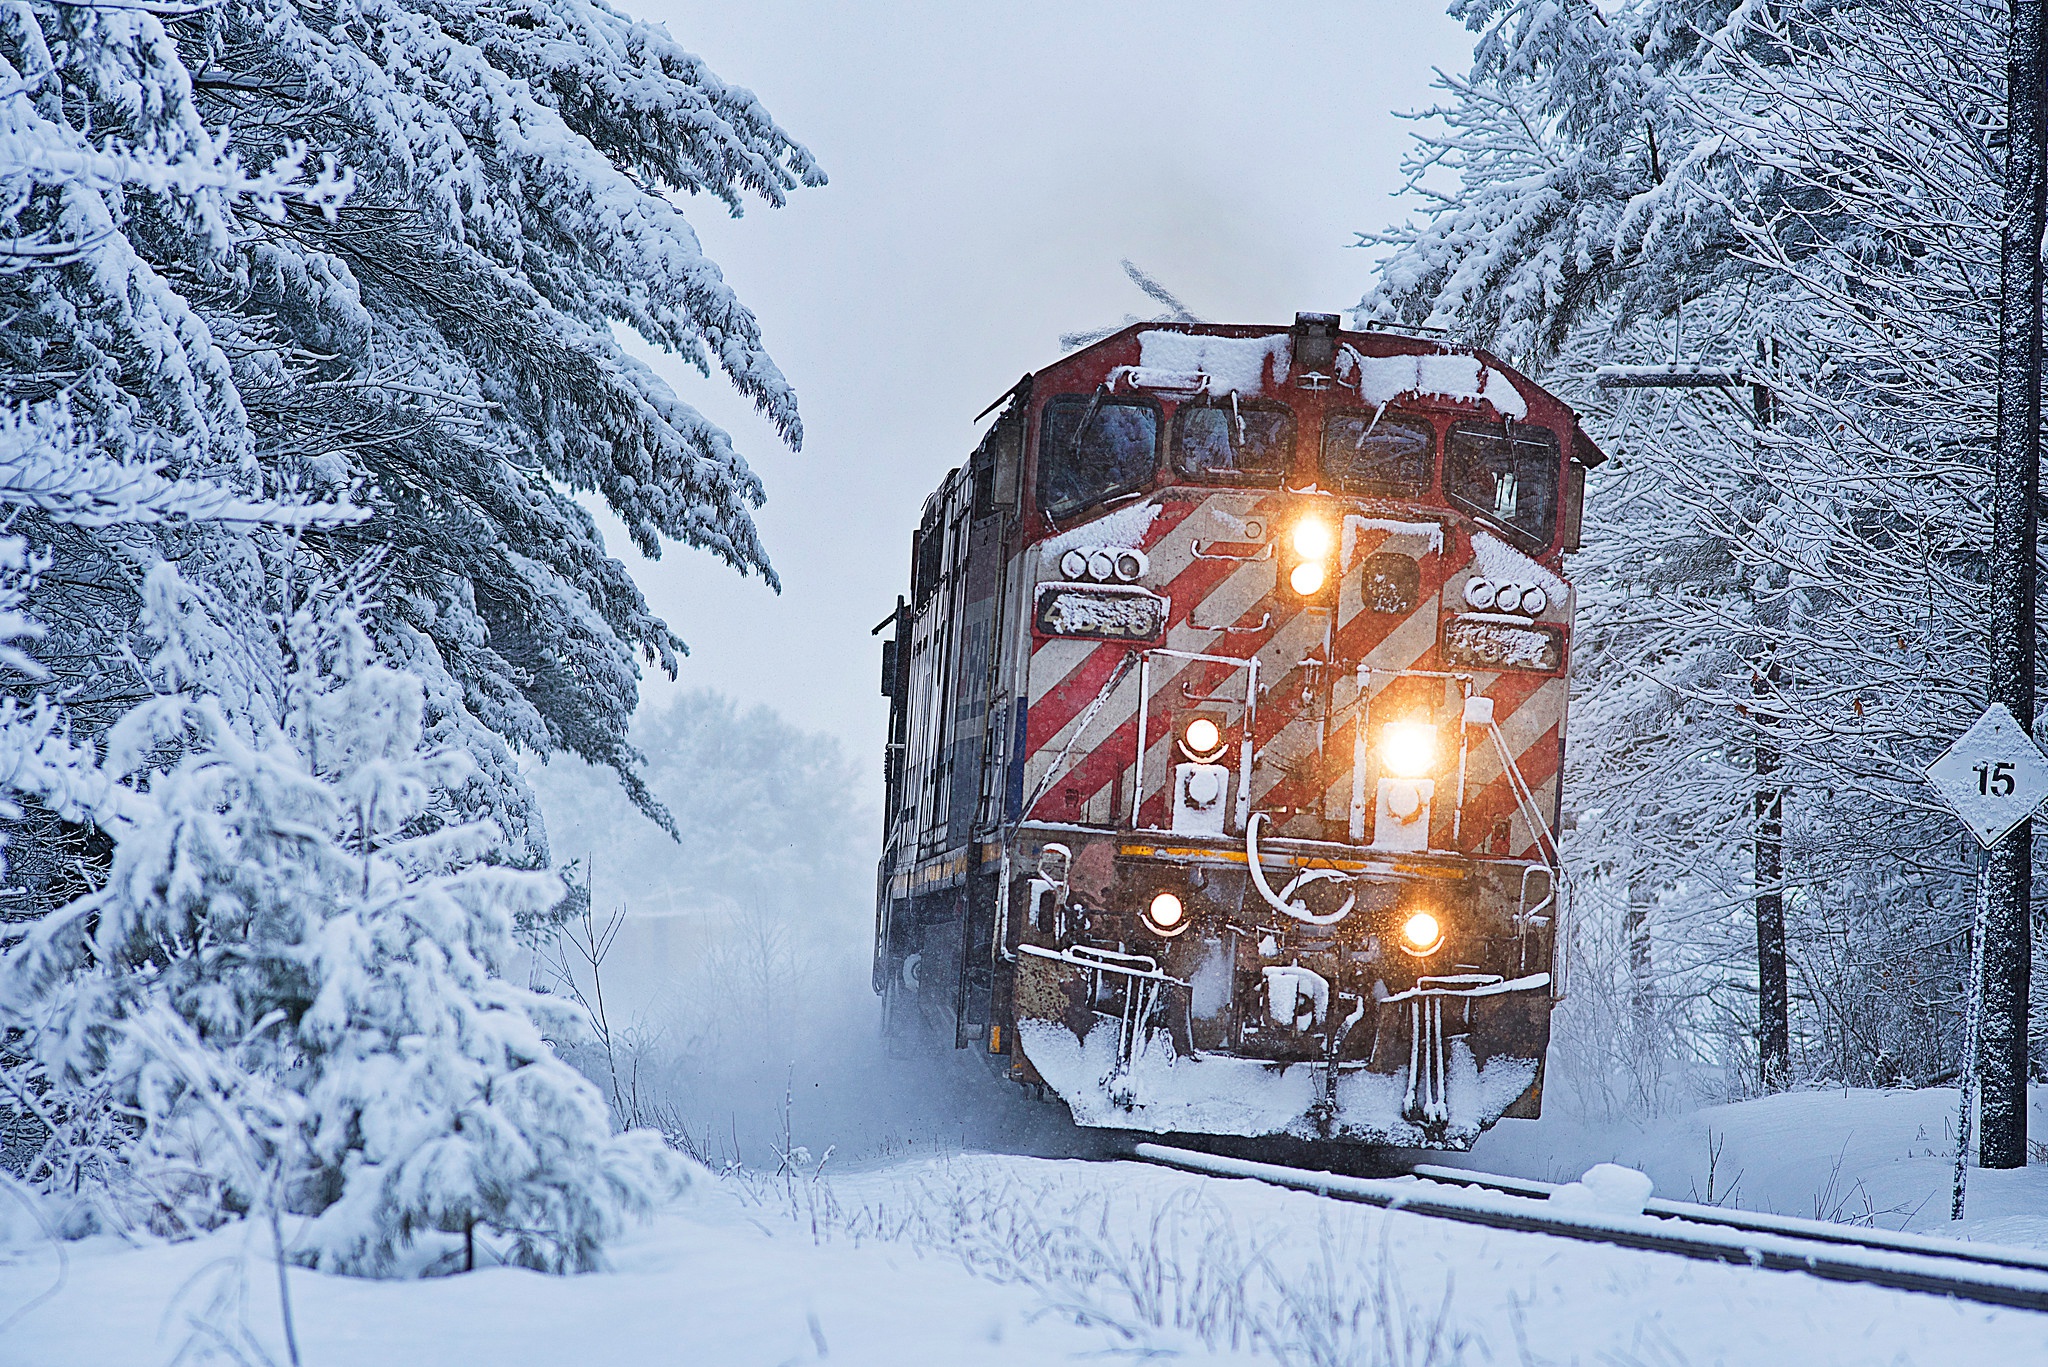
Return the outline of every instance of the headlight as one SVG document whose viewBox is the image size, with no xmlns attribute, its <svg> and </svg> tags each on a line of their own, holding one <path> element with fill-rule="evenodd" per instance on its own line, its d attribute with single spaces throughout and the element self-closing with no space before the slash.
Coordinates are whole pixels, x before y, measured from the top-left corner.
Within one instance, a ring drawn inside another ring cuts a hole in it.
<svg viewBox="0 0 2048 1367">
<path fill-rule="evenodd" d="M 1322 559 L 1327 557 L 1335 546 L 1334 535 L 1328 523 L 1316 516 L 1305 516 L 1295 524 L 1291 534 L 1293 547 L 1296 553 L 1306 559 Z"/>
<path fill-rule="evenodd" d="M 1442 945 L 1444 938 L 1443 929 L 1438 919 L 1428 911 L 1415 911 L 1404 920 L 1400 931 L 1403 951 L 1420 958 L 1433 953 Z"/>
<path fill-rule="evenodd" d="M 1326 580 L 1326 570 L 1320 561 L 1306 560 L 1294 566 L 1289 578 L 1290 585 L 1295 593 L 1304 597 L 1312 596 L 1321 590 Z"/>
<path fill-rule="evenodd" d="M 1145 918 L 1153 930 L 1162 935 L 1170 937 L 1181 933 L 1186 927 L 1185 909 L 1180 898 L 1175 892 L 1162 890 L 1153 897 L 1145 913 Z"/>
<path fill-rule="evenodd" d="M 1222 734 L 1216 722 L 1206 717 L 1196 717 L 1187 724 L 1183 733 L 1183 745 L 1190 754 L 1200 759 L 1205 760 L 1219 750 L 1222 744 Z"/>
<path fill-rule="evenodd" d="M 1385 725 L 1382 731 L 1380 759 L 1385 768 L 1394 775 L 1406 778 L 1415 778 L 1427 775 L 1436 765 L 1436 728 L 1431 724 L 1414 722 L 1393 722 Z"/>
<path fill-rule="evenodd" d="M 1497 586 L 1483 578 L 1476 577 L 1467 581 L 1464 593 L 1466 604 L 1475 610 L 1484 611 L 1490 610 L 1494 605 Z"/>
</svg>

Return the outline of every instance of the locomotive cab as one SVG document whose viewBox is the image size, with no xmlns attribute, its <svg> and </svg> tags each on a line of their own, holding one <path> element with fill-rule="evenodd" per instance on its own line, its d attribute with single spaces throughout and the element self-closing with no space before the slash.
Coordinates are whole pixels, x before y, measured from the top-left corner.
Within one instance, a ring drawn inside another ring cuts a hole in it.
<svg viewBox="0 0 2048 1367">
<path fill-rule="evenodd" d="M 892 698 L 885 847 L 880 871 L 875 978 L 892 1036 L 987 1049 L 1018 1079 L 1057 1093 L 1083 1126 L 1458 1148 L 1502 1115 L 1536 1115 L 1556 977 L 1561 884 L 1556 839 L 1573 598 L 1561 556 L 1576 545 L 1584 470 L 1602 458 L 1564 405 L 1488 354 L 1384 332 L 1345 333 L 1330 315 L 1301 315 L 1292 329 L 1152 324 L 1130 328 L 1021 381 L 971 460 L 932 495 L 913 548 L 912 594 L 898 605 L 883 686 Z"/>
</svg>

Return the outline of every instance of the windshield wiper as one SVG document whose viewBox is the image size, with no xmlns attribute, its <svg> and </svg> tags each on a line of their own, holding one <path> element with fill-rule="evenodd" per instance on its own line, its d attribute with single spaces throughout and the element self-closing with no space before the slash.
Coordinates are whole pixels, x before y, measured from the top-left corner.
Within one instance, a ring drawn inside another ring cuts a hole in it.
<svg viewBox="0 0 2048 1367">
<path fill-rule="evenodd" d="M 1100 385 L 1092 395 L 1076 427 L 1068 452 L 1070 457 L 1077 457 L 1080 453 L 1085 435 L 1100 411 L 1103 399 L 1108 392 L 1108 385 Z"/>
</svg>

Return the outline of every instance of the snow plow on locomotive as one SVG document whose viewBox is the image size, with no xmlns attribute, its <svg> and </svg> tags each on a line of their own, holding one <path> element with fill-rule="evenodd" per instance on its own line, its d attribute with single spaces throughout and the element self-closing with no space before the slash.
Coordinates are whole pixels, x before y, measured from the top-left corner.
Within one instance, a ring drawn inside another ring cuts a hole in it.
<svg viewBox="0 0 2048 1367">
<path fill-rule="evenodd" d="M 1055 1092 L 1081 1126 L 1461 1149 L 1499 1117 L 1537 1115 L 1558 966 L 1561 889 L 1556 839 L 1574 600 L 1561 560 L 1577 543 L 1585 469 L 1604 459 L 1565 405 L 1488 354 L 1394 333 L 1342 331 L 1335 316 L 1300 314 L 1293 327 L 1135 325 L 1020 381 L 978 448 L 928 499 L 883 665 L 891 709 L 874 974 L 891 1037 L 983 1050 L 1016 1079 Z"/>
</svg>

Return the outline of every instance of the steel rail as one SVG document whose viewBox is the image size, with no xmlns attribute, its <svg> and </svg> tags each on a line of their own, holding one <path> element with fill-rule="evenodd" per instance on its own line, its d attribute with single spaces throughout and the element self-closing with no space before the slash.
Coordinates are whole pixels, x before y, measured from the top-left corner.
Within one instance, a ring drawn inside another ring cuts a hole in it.
<svg viewBox="0 0 2048 1367">
<path fill-rule="evenodd" d="M 1980 1245 L 1942 1237 L 1837 1224 L 1821 1220 L 1737 1210 L 1703 1204 L 1651 1198 L 1645 1205 L 1645 1215 L 1844 1245 L 1945 1258 L 1960 1261 L 2048 1273 L 2048 1254 L 1994 1245 Z M 1436 1165 L 1417 1165 L 1408 1170 L 1411 1175 L 1444 1184 L 1478 1187 L 1543 1200 L 1557 1189 L 1554 1184 Z"/>
<path fill-rule="evenodd" d="M 1904 1236 L 1915 1248 L 1851 1236 L 1837 1226 L 1829 1239 L 1786 1232 L 1784 1225 L 1813 1223 L 1778 1217 L 1749 1217 L 1754 1223 L 1739 1225 L 1733 1212 L 1713 1224 L 1687 1215 L 1646 1213 L 1638 1215 L 1544 1209 L 1531 1199 L 1543 1184 L 1452 1169 L 1432 1169 L 1419 1180 L 1357 1178 L 1141 1143 L 1131 1152 L 1142 1160 L 1210 1175 L 1254 1180 L 1342 1200 L 1509 1231 L 1544 1234 L 1765 1270 L 1796 1272 L 1833 1281 L 1864 1284 L 2048 1313 L 2048 1263 L 2015 1250 L 1992 1253 L 1950 1241 Z"/>
</svg>

